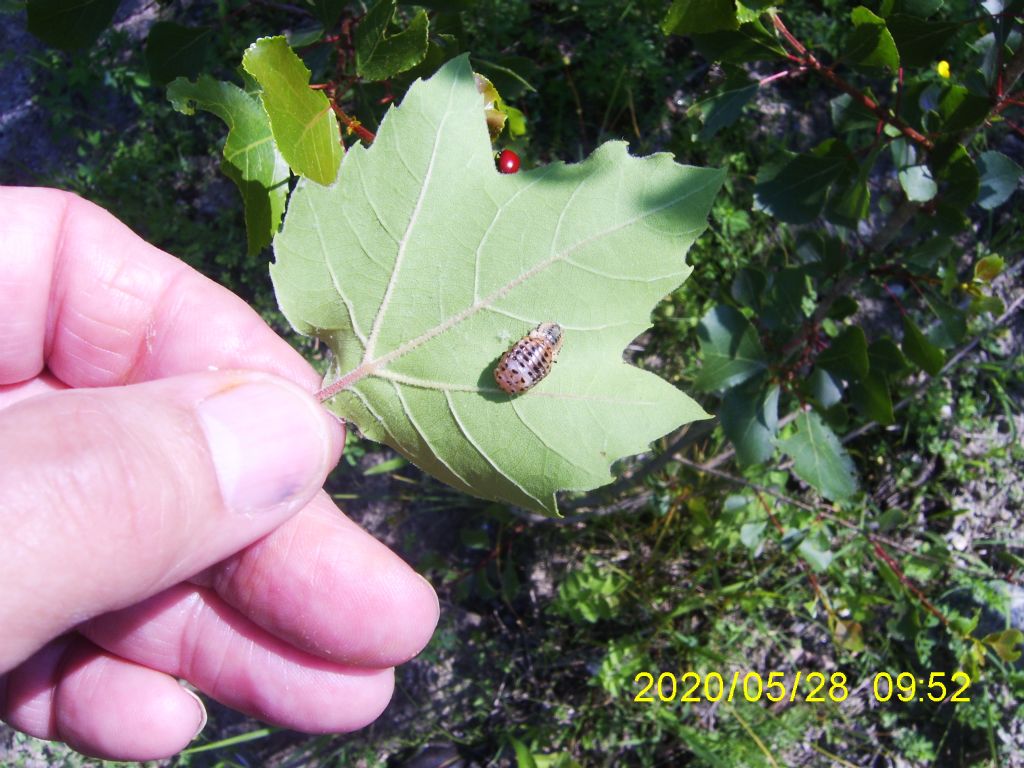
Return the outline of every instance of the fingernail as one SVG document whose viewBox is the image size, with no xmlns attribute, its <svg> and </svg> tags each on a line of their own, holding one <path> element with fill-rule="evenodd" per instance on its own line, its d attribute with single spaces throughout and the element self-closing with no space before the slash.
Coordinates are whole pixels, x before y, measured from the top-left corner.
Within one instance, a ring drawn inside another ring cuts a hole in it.
<svg viewBox="0 0 1024 768">
<path fill-rule="evenodd" d="M 230 509 L 246 514 L 257 513 L 306 500 L 313 487 L 319 487 L 326 472 L 331 442 L 330 425 L 318 404 L 298 391 L 268 379 L 247 382 L 218 392 L 198 404 L 198 414 L 209 444 L 223 499 Z"/>
<path fill-rule="evenodd" d="M 197 694 L 187 688 L 182 687 L 182 690 L 194 699 L 199 710 L 200 718 L 198 725 L 190 741 L 198 737 L 205 727 L 208 721 L 208 714 L 204 704 Z"/>
</svg>

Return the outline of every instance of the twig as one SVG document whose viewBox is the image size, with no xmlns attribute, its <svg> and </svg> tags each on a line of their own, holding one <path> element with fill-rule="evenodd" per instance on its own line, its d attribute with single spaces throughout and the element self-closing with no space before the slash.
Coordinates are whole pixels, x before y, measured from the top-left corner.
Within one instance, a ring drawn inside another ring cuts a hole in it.
<svg viewBox="0 0 1024 768">
<path fill-rule="evenodd" d="M 815 72 L 824 79 L 847 94 L 886 123 L 893 126 L 909 139 L 928 150 L 935 148 L 933 142 L 889 110 L 883 107 L 857 88 L 835 73 L 833 69 L 825 66 L 788 30 L 778 15 L 774 13 L 770 15 L 776 29 L 797 53 L 802 64 Z"/>
</svg>

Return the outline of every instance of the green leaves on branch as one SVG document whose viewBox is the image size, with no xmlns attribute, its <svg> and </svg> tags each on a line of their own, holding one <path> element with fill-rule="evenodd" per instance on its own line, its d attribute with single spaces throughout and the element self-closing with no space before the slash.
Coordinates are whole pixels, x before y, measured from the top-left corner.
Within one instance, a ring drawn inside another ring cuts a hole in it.
<svg viewBox="0 0 1024 768">
<path fill-rule="evenodd" d="M 325 94 L 309 89 L 310 72 L 289 47 L 283 37 L 257 40 L 243 55 L 243 65 L 261 87 L 259 94 L 249 93 L 236 85 L 204 76 L 194 83 L 179 77 L 168 88 L 168 97 L 177 111 L 191 116 L 197 108 L 213 113 L 226 123 L 229 130 L 223 153 L 222 170 L 238 187 L 244 202 L 249 254 L 255 254 L 270 243 L 280 224 L 288 191 L 289 170 L 324 184 L 334 181 L 343 151 L 336 119 Z"/>
<path fill-rule="evenodd" d="M 895 42 L 883 19 L 864 6 L 857 6 L 851 13 L 851 19 L 854 27 L 841 58 L 860 67 L 879 68 L 886 68 L 894 72 L 900 67 L 900 56 Z"/>
<path fill-rule="evenodd" d="M 279 226 L 285 207 L 289 170 L 273 139 L 269 120 L 256 95 L 248 93 L 235 85 L 204 76 L 194 83 L 181 79 L 175 80 L 168 88 L 167 94 L 175 109 L 190 116 L 199 108 L 220 117 L 229 128 L 223 151 L 222 170 L 238 187 L 244 201 L 249 254 L 254 254 L 270 243 Z"/>
<path fill-rule="evenodd" d="M 282 155 L 295 172 L 321 184 L 330 184 L 335 179 L 343 152 L 336 117 L 325 94 L 310 89 L 310 72 L 288 45 L 284 37 L 261 38 L 246 50 L 242 62 L 243 67 L 259 84 L 262 90 L 260 98 L 270 120 L 274 141 Z"/>
<path fill-rule="evenodd" d="M 754 190 L 756 207 L 769 213 L 780 220 L 795 224 L 810 222 L 822 213 L 833 185 L 844 179 L 848 180 L 857 173 L 858 167 L 852 155 L 843 142 L 837 139 L 828 139 L 809 153 L 803 154 L 784 153 L 781 159 L 762 166 L 757 176 Z"/>
<path fill-rule="evenodd" d="M 700 407 L 670 384 L 621 360 L 624 347 L 650 325 L 650 310 L 691 273 L 683 256 L 705 226 L 711 202 L 723 180 L 721 171 L 680 166 L 668 155 L 631 158 L 624 143 L 608 143 L 579 165 L 556 164 L 511 175 L 497 173 L 482 111 L 483 103 L 465 55 L 410 88 L 400 107 L 387 113 L 372 147 L 353 146 L 343 161 L 337 183 L 327 188 L 301 181 L 293 194 L 283 231 L 276 240 L 272 276 L 282 310 L 297 330 L 324 339 L 337 357 L 326 383 L 341 386 L 329 406 L 373 439 L 387 443 L 426 471 L 469 493 L 555 514 L 557 490 L 586 490 L 610 481 L 610 463 L 646 449 L 650 442 L 686 422 L 707 417 Z M 543 321 L 561 323 L 565 340 L 552 373 L 529 392 L 513 398 L 496 388 L 493 366 L 510 345 Z"/>
<path fill-rule="evenodd" d="M 356 30 L 355 38 L 357 74 L 368 80 L 384 80 L 411 69 L 422 61 L 427 54 L 429 23 L 426 11 L 419 11 L 401 32 L 389 34 L 388 29 L 395 12 L 397 0 L 377 0 L 369 10 Z"/>
</svg>

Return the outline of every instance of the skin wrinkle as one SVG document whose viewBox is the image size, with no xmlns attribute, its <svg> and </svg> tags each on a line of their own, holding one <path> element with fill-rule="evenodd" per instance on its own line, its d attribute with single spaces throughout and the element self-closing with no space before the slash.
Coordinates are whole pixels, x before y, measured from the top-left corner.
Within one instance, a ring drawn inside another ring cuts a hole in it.
<svg viewBox="0 0 1024 768">
<path fill-rule="evenodd" d="M 64 304 L 61 292 L 66 286 L 63 276 L 67 266 L 67 259 L 65 255 L 65 247 L 68 234 L 69 215 L 72 204 L 79 198 L 67 193 L 59 195 L 61 208 L 57 223 L 59 237 L 50 271 L 50 284 L 48 294 L 46 328 L 44 332 L 44 343 L 43 356 L 44 362 L 50 358 L 54 348 L 56 333 L 61 317 Z"/>
<path fill-rule="evenodd" d="M 203 645 L 200 641 L 203 633 L 205 606 L 198 591 L 189 594 L 182 602 L 180 609 L 183 613 L 182 627 L 177 655 L 179 662 L 177 666 L 178 674 L 186 679 L 194 679 L 194 672 L 198 666 L 197 659 L 201 657 Z"/>
</svg>

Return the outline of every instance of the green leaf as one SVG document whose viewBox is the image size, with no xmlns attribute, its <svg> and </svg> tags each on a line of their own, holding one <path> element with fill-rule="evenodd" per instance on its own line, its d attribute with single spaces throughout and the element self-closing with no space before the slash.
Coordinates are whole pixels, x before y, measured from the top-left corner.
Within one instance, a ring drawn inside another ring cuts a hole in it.
<svg viewBox="0 0 1024 768">
<path fill-rule="evenodd" d="M 756 310 L 760 308 L 767 284 L 767 279 L 764 272 L 758 269 L 745 267 L 738 270 L 731 285 L 730 292 L 733 299 L 738 303 Z"/>
<path fill-rule="evenodd" d="M 858 326 L 849 326 L 843 330 L 817 358 L 817 364 L 832 371 L 848 381 L 856 381 L 866 376 L 869 370 L 868 353 L 865 332 Z"/>
<path fill-rule="evenodd" d="M 703 365 L 694 386 L 705 391 L 727 389 L 738 385 L 767 368 L 767 360 L 756 330 L 742 314 L 728 305 L 716 305 L 704 316 L 698 326 L 698 336 L 703 358 Z"/>
<path fill-rule="evenodd" d="M 1001 205 L 1007 201 L 1017 188 L 1024 171 L 1017 163 L 1002 153 L 995 151 L 988 151 L 981 154 L 977 162 L 977 166 L 980 173 L 980 188 L 977 202 L 984 209 L 991 210 Z"/>
<path fill-rule="evenodd" d="M 742 525 L 740 529 L 740 540 L 749 550 L 756 550 L 761 546 L 764 541 L 764 532 L 767 526 L 767 522 L 750 522 Z"/>
<path fill-rule="evenodd" d="M 860 221 L 866 219 L 869 213 L 871 197 L 870 189 L 866 175 L 861 175 L 844 185 L 837 184 L 829 198 L 827 215 L 830 220 L 836 223 L 849 228 L 855 228 Z"/>
<path fill-rule="evenodd" d="M 897 47 L 901 64 L 905 67 L 925 67 L 941 57 L 952 39 L 963 26 L 958 22 L 931 22 L 912 15 L 900 13 L 889 16 L 886 20 L 886 25 Z"/>
<path fill-rule="evenodd" d="M 262 89 L 260 98 L 270 120 L 274 140 L 281 154 L 296 173 L 324 185 L 334 182 L 343 152 L 336 118 L 327 98 L 323 93 L 309 89 L 310 72 L 288 45 L 284 37 L 260 38 L 245 51 L 242 62 L 244 69 L 256 79 Z"/>
<path fill-rule="evenodd" d="M 665 34 L 687 35 L 706 33 L 738 29 L 738 24 L 735 0 L 674 0 L 660 26 Z"/>
<path fill-rule="evenodd" d="M 705 142 L 713 138 L 718 131 L 733 124 L 740 116 L 747 103 L 752 99 L 758 88 L 756 82 L 739 87 L 727 90 L 698 104 L 701 115 L 703 126 L 698 136 L 698 141 Z"/>
<path fill-rule="evenodd" d="M 824 409 L 830 408 L 841 400 L 842 396 L 841 381 L 837 380 L 834 376 L 824 369 L 816 367 L 807 381 L 806 389 L 811 398 Z"/>
<path fill-rule="evenodd" d="M 815 571 L 820 572 L 827 570 L 833 559 L 833 554 L 827 549 L 827 545 L 808 536 L 802 540 L 796 550 L 800 555 Z"/>
<path fill-rule="evenodd" d="M 313 0 L 312 3 L 314 13 L 323 26 L 325 30 L 331 29 L 337 21 L 342 11 L 347 4 L 348 0 Z"/>
<path fill-rule="evenodd" d="M 771 456 L 774 450 L 774 440 L 778 424 L 778 404 L 780 391 L 778 386 L 773 386 L 766 392 L 745 388 L 735 388 L 727 391 L 718 414 L 725 434 L 734 444 L 740 463 L 746 465 L 756 464 L 764 461 Z"/>
<path fill-rule="evenodd" d="M 898 376 L 903 374 L 910 365 L 899 348 L 890 338 L 886 337 L 873 342 L 869 347 L 868 353 L 871 372 L 880 372 L 890 376 Z"/>
<path fill-rule="evenodd" d="M 211 33 L 211 28 L 195 28 L 183 26 L 172 22 L 157 22 L 150 30 L 146 43 L 145 57 L 151 78 L 155 83 L 165 84 L 179 76 L 191 78 L 199 74 L 204 66 L 206 54 L 206 44 Z"/>
<path fill-rule="evenodd" d="M 962 146 L 957 146 L 939 174 L 944 187 L 941 201 L 949 206 L 962 210 L 972 203 L 978 196 L 980 179 L 978 170 L 974 162 Z"/>
<path fill-rule="evenodd" d="M 899 182 L 910 202 L 926 202 L 934 198 L 938 191 L 938 186 L 933 177 L 930 168 L 926 165 L 913 165 L 901 169 L 898 174 Z"/>
<path fill-rule="evenodd" d="M 854 30 L 847 42 L 842 58 L 854 64 L 864 67 L 885 67 L 895 72 L 900 66 L 899 52 L 895 42 L 883 19 L 864 6 L 858 6 L 851 13 L 851 19 L 854 25 Z"/>
<path fill-rule="evenodd" d="M 852 159 L 844 144 L 834 139 L 829 139 L 809 154 L 785 155 L 780 160 L 767 164 L 760 169 L 755 184 L 755 207 L 789 223 L 808 223 L 821 214 L 830 186 L 845 173 L 850 173 Z"/>
<path fill-rule="evenodd" d="M 967 331 L 966 317 L 963 311 L 945 301 L 929 291 L 925 296 L 926 303 L 939 319 L 939 324 L 929 331 L 928 337 L 931 342 L 941 349 L 951 349 L 963 341 Z"/>
<path fill-rule="evenodd" d="M 403 31 L 390 36 L 386 32 L 395 12 L 396 0 L 378 0 L 369 10 L 356 30 L 355 39 L 357 73 L 366 80 L 384 80 L 411 69 L 425 58 L 428 46 L 429 21 L 425 11 L 418 12 Z"/>
<path fill-rule="evenodd" d="M 894 411 L 887 377 L 883 371 L 872 370 L 868 375 L 851 386 L 851 398 L 855 406 L 869 418 L 885 425 L 894 423 Z"/>
<path fill-rule="evenodd" d="M 238 187 L 243 197 L 249 253 L 254 254 L 270 243 L 279 226 L 285 206 L 289 171 L 272 138 L 269 120 L 257 97 L 232 84 L 214 80 L 208 76 L 203 76 L 195 83 L 180 78 L 168 85 L 167 94 L 175 109 L 190 116 L 197 108 L 213 113 L 226 123 L 229 129 L 223 152 L 222 170 Z"/>
<path fill-rule="evenodd" d="M 853 463 L 833 431 L 823 423 L 820 417 L 812 411 L 804 411 L 798 415 L 794 422 L 797 430 L 793 436 L 781 442 L 781 449 L 794 460 L 794 473 L 829 500 L 845 500 L 856 492 Z"/>
<path fill-rule="evenodd" d="M 406 459 L 402 457 L 396 457 L 391 459 L 382 461 L 363 471 L 363 476 L 370 476 L 386 474 L 396 471 L 406 466 L 408 463 Z"/>
<path fill-rule="evenodd" d="M 336 183 L 328 188 L 300 181 L 293 194 L 271 272 L 281 309 L 297 331 L 324 339 L 336 356 L 326 382 L 341 389 L 328 405 L 372 439 L 387 443 L 429 473 L 466 492 L 556 514 L 556 490 L 586 490 L 611 481 L 609 464 L 646 446 L 680 424 L 707 416 L 697 404 L 665 381 L 622 361 L 623 349 L 650 325 L 650 310 L 690 274 L 684 254 L 706 226 L 711 203 L 723 180 L 723 172 L 677 165 L 668 154 L 633 159 L 623 141 L 605 144 L 582 164 L 554 164 L 509 175 L 497 173 L 474 76 L 464 55 L 450 61 L 429 80 L 412 85 L 399 108 L 389 110 L 370 149 L 357 144 L 346 155 Z M 513 398 L 497 389 L 492 375 L 497 359 L 516 341 L 542 321 L 562 324 L 564 342 L 551 374 L 527 393 Z"/>
<path fill-rule="evenodd" d="M 996 278 L 1005 269 L 1005 262 L 1002 257 L 995 255 L 990 255 L 983 258 L 976 263 L 974 269 L 974 279 L 986 283 L 990 282 Z"/>
<path fill-rule="evenodd" d="M 740 64 L 753 61 L 785 59 L 786 51 L 780 47 L 776 39 L 759 20 L 742 24 L 736 31 L 722 31 L 703 34 L 695 34 L 690 37 L 698 51 L 708 60 Z"/>
<path fill-rule="evenodd" d="M 937 347 L 930 343 L 920 330 L 908 316 L 904 315 L 903 320 L 904 337 L 902 347 L 903 353 L 913 362 L 929 374 L 935 376 L 941 369 L 945 360 L 943 352 Z"/>
<path fill-rule="evenodd" d="M 119 5 L 119 0 L 27 0 L 27 25 L 30 32 L 51 46 L 65 50 L 73 50 L 87 46 L 93 43 L 111 22 Z"/>
<path fill-rule="evenodd" d="M 942 129 L 947 132 L 957 132 L 975 126 L 988 116 L 991 106 L 990 102 L 987 97 L 972 93 L 964 86 L 954 84 L 948 86 L 938 104 L 938 110 L 943 119 Z"/>
<path fill-rule="evenodd" d="M 524 743 L 513 737 L 508 737 L 513 749 L 516 760 L 516 768 L 538 768 L 533 756 L 532 752 Z"/>
<path fill-rule="evenodd" d="M 1022 651 L 1018 646 L 1024 645 L 1024 632 L 1015 628 L 1011 628 L 998 632 L 992 633 L 983 638 L 983 642 L 991 647 L 1001 660 L 1008 663 L 1018 662 L 1022 655 Z"/>
</svg>

